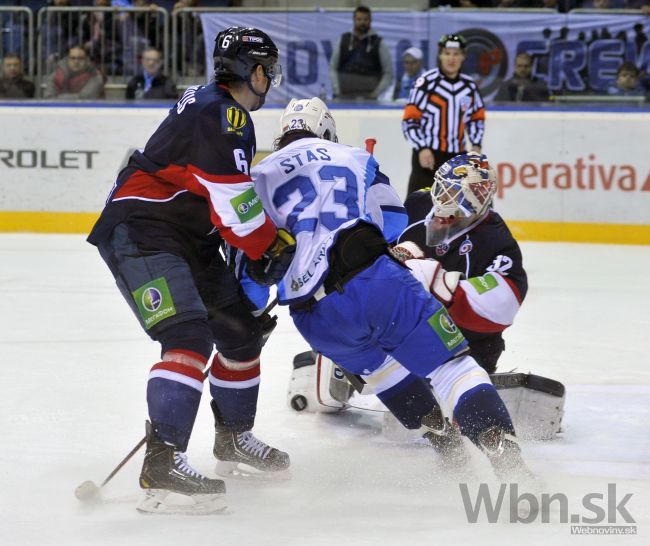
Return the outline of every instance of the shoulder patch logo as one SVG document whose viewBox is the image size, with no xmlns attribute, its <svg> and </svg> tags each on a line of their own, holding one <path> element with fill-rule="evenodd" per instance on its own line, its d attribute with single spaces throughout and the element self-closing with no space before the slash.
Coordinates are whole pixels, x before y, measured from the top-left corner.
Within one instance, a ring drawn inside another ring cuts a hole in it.
<svg viewBox="0 0 650 546">
<path fill-rule="evenodd" d="M 463 242 L 459 248 L 459 255 L 464 255 L 470 253 L 473 248 L 473 243 L 468 239 L 464 241 Z"/>
<path fill-rule="evenodd" d="M 226 109 L 226 118 L 228 122 L 229 126 L 227 129 L 228 132 L 234 132 L 239 131 L 245 126 L 247 121 L 247 117 L 245 113 L 239 108 L 233 106 Z"/>
</svg>

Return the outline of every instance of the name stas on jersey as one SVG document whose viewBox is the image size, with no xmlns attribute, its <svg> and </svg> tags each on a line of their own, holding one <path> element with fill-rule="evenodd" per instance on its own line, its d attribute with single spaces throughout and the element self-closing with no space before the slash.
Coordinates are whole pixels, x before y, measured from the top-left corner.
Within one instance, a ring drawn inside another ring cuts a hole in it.
<svg viewBox="0 0 650 546">
<path fill-rule="evenodd" d="M 279 152 L 262 160 L 251 172 L 256 182 L 256 189 L 266 207 L 267 214 L 276 225 L 284 227 L 293 234 L 297 242 L 296 254 L 282 282 L 278 287 L 279 303 L 298 303 L 312 297 L 327 274 L 328 264 L 328 251 L 336 239 L 338 230 L 352 226 L 359 221 L 361 202 L 370 186 L 375 185 L 378 169 L 377 163 L 369 153 L 333 142 L 325 144 L 322 139 L 305 138 L 288 145 Z M 385 222 L 381 210 L 369 214 L 381 226 Z M 402 208 L 398 199 L 392 206 Z M 292 210 L 290 214 L 284 215 L 285 210 Z M 300 176 L 295 174 L 300 168 Z"/>
</svg>

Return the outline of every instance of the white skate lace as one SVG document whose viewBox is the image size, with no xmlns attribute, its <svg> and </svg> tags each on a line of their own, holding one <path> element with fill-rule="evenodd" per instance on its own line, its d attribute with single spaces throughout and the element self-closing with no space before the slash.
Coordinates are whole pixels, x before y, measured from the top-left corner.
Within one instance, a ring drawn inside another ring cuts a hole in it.
<svg viewBox="0 0 650 546">
<path fill-rule="evenodd" d="M 174 452 L 174 459 L 175 463 L 180 470 L 185 473 L 193 477 L 200 479 L 206 478 L 190 466 L 187 462 L 187 454 L 180 452 Z"/>
<path fill-rule="evenodd" d="M 273 448 L 269 446 L 255 437 L 250 430 L 242 433 L 237 433 L 237 441 L 241 448 L 255 456 L 266 459 Z"/>
</svg>

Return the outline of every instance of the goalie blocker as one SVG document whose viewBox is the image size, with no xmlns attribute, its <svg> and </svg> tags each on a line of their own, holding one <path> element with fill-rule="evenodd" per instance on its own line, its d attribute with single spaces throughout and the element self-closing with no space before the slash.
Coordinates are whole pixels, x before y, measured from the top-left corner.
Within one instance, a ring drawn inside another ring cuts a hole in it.
<svg viewBox="0 0 650 546">
<path fill-rule="evenodd" d="M 308 351 L 294 356 L 293 370 L 288 389 L 288 404 L 296 411 L 304 411 L 318 413 L 329 413 L 341 411 L 353 407 L 361 409 L 375 409 L 382 408 L 387 414 L 384 419 L 384 431 L 391 436 L 403 440 L 419 438 L 418 432 L 414 431 L 409 435 L 405 428 L 400 434 L 395 430 L 403 428 L 378 401 L 374 404 L 363 401 L 367 396 L 373 394 L 371 385 L 366 384 L 362 377 L 344 371 L 328 358 L 312 351 Z M 497 389 L 509 412 L 518 435 L 521 439 L 542 440 L 552 439 L 559 432 L 563 415 L 566 394 L 564 385 L 558 381 L 532 374 L 508 372 L 490 374 L 491 381 Z"/>
</svg>

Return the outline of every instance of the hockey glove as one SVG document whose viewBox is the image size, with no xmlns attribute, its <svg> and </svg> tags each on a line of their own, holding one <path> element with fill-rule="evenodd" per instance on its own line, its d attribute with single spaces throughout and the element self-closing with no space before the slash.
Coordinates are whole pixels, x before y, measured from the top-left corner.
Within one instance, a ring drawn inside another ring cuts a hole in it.
<svg viewBox="0 0 650 546">
<path fill-rule="evenodd" d="M 264 313 L 256 318 L 259 322 L 262 330 L 262 342 L 264 346 L 273 331 L 276 327 L 278 318 L 276 314 L 272 316 L 268 313 Z"/>
<path fill-rule="evenodd" d="M 290 265 L 296 250 L 296 241 L 290 233 L 283 229 L 279 229 L 275 239 L 271 246 L 264 253 L 262 258 L 249 262 L 247 270 L 250 278 L 255 282 L 263 286 L 271 286 L 280 281 L 288 269 Z"/>
<path fill-rule="evenodd" d="M 405 265 L 411 269 L 413 274 L 434 297 L 447 307 L 451 305 L 453 298 L 461 277 L 461 272 L 449 272 L 443 269 L 439 262 L 432 259 L 420 260 L 416 259 L 406 260 Z"/>
<path fill-rule="evenodd" d="M 406 263 L 406 260 L 424 258 L 424 254 L 420 247 L 416 243 L 409 241 L 405 241 L 390 248 L 389 251 L 393 258 L 402 263 Z"/>
</svg>

